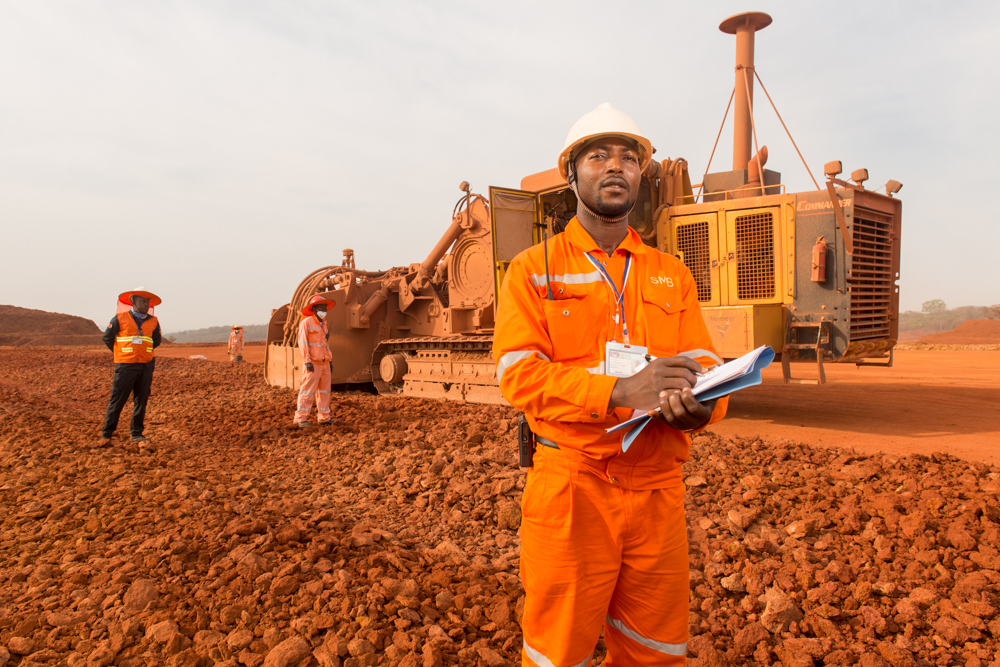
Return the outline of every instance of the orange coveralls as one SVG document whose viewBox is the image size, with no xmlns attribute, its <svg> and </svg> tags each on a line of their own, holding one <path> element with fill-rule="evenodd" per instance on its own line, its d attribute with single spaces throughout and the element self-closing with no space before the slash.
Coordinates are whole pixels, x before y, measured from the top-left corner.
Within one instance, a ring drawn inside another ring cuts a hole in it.
<svg viewBox="0 0 1000 667">
<path fill-rule="evenodd" d="M 689 458 L 690 438 L 657 419 L 648 425 L 624 454 L 621 449 L 622 432 L 607 434 L 606 429 L 631 417 L 633 409 L 608 409 L 616 377 L 604 375 L 605 342 L 623 338 L 613 294 L 585 253 L 602 263 L 619 288 L 629 252 L 633 263 L 622 301 L 631 344 L 645 346 L 656 357 L 686 355 L 707 366 L 719 361 L 701 315 L 694 279 L 680 260 L 644 245 L 633 229 L 609 259 L 574 217 L 565 231 L 548 241 L 549 279 L 555 300 L 547 300 L 543 248 L 537 245 L 519 254 L 508 267 L 499 299 L 493 351 L 501 392 L 513 406 L 524 412 L 539 441 L 522 499 L 521 576 L 525 592 L 522 663 L 542 667 L 578 667 L 588 664 L 603 626 L 608 652 L 607 665 L 683 665 L 688 635 L 689 571 L 681 464 Z M 710 421 L 724 417 L 728 399 L 719 399 Z"/>
<path fill-rule="evenodd" d="M 242 355 L 244 344 L 242 329 L 232 330 L 229 340 L 228 348 L 231 361 L 235 361 L 236 357 L 241 357 Z"/>
<path fill-rule="evenodd" d="M 330 363 L 332 356 L 327 340 L 328 325 L 314 315 L 303 317 L 299 326 L 298 343 L 302 358 L 303 370 L 294 422 L 298 423 L 307 421 L 313 405 L 314 399 L 317 406 L 318 423 L 330 422 L 330 402 L 331 376 Z M 305 363 L 313 363 L 314 369 L 311 373 L 305 367 Z"/>
</svg>

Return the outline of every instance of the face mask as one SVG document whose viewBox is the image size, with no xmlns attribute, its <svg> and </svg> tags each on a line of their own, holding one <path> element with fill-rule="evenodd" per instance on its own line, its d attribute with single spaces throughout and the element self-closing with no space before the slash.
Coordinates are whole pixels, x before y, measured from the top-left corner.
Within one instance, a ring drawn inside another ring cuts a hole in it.
<svg viewBox="0 0 1000 667">
<path fill-rule="evenodd" d="M 314 311 L 317 317 L 321 320 L 325 319 L 326 315 L 327 315 L 326 311 L 322 311 L 316 310 L 318 311 Z"/>
</svg>

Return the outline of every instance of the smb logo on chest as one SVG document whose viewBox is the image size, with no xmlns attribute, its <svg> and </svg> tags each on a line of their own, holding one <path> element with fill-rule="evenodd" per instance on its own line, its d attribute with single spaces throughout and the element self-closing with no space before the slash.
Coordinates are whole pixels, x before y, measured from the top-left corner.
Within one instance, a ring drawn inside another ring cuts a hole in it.
<svg viewBox="0 0 1000 667">
<path fill-rule="evenodd" d="M 650 276 L 650 282 L 655 285 L 663 285 L 669 287 L 674 287 L 674 282 L 672 277 L 660 276 Z"/>
</svg>

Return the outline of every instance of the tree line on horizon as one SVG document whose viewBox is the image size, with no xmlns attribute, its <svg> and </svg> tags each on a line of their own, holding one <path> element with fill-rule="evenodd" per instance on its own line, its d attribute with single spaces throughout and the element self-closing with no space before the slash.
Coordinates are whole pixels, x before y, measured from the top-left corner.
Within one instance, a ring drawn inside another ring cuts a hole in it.
<svg viewBox="0 0 1000 667">
<path fill-rule="evenodd" d="M 928 333 L 938 333 L 952 330 L 968 320 L 1000 320 L 1000 304 L 995 304 L 991 306 L 963 306 L 949 309 L 944 301 L 940 299 L 934 299 L 923 303 L 920 311 L 906 311 L 901 313 L 899 319 L 899 332 L 919 330 Z"/>
<path fill-rule="evenodd" d="M 163 334 L 173 343 L 223 343 L 228 342 L 231 331 L 231 326 L 217 326 Z M 243 325 L 244 342 L 262 342 L 266 340 L 267 324 Z"/>
</svg>

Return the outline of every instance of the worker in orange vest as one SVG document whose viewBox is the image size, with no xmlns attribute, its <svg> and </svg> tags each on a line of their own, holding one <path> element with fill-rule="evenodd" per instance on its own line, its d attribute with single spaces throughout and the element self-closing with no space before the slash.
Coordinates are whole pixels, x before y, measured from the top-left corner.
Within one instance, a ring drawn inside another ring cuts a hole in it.
<svg viewBox="0 0 1000 667">
<path fill-rule="evenodd" d="M 296 426 L 302 428 L 312 425 L 308 420 L 315 401 L 317 409 L 317 423 L 321 426 L 331 425 L 330 400 L 332 365 L 332 355 L 328 343 L 329 330 L 325 320 L 328 308 L 335 303 L 316 294 L 302 310 L 303 317 L 298 330 L 298 342 L 304 369 L 299 390 L 297 406 L 293 421 Z"/>
<path fill-rule="evenodd" d="M 638 198 L 642 174 L 649 164 L 654 149 L 631 118 L 606 103 L 581 118 L 571 129 L 557 165 L 578 199 L 576 214 L 562 233 L 519 254 L 508 266 L 499 298 L 493 350 L 500 387 L 505 398 L 525 415 L 537 443 L 522 499 L 520 568 L 524 591 L 522 663 L 526 665 L 567 667 L 587 665 L 602 631 L 608 650 L 607 665 L 683 665 L 688 637 L 689 568 L 681 464 L 689 458 L 690 434 L 723 417 L 727 400 L 699 402 L 690 391 L 703 367 L 720 362 L 703 320 L 693 277 L 681 260 L 646 245 L 627 222 Z M 606 432 L 637 412 L 654 411 L 655 419 L 626 447 L 622 432 Z"/>
<path fill-rule="evenodd" d="M 232 362 L 240 362 L 243 360 L 242 355 L 244 343 L 243 332 L 241 325 L 235 325 L 232 328 L 228 344 L 228 353 Z"/>
<path fill-rule="evenodd" d="M 133 400 L 133 414 L 131 424 L 131 442 L 146 448 L 148 440 L 144 435 L 144 417 L 152 383 L 155 362 L 154 349 L 161 344 L 161 329 L 157 318 L 152 314 L 151 309 L 160 304 L 162 300 L 155 294 L 140 289 L 123 293 L 118 297 L 119 312 L 110 322 L 103 335 L 104 344 L 113 351 L 114 371 L 112 388 L 99 446 L 110 445 L 112 437 L 117 427 L 120 415 L 130 395 Z"/>
</svg>

